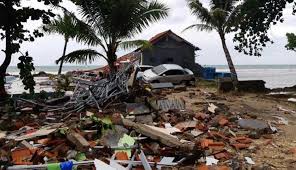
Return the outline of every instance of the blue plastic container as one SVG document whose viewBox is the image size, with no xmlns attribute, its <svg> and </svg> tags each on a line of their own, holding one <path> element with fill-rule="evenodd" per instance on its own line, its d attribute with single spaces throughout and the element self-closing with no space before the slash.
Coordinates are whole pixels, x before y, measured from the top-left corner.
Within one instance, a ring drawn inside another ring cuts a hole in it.
<svg viewBox="0 0 296 170">
<path fill-rule="evenodd" d="M 214 67 L 204 67 L 203 70 L 203 78 L 207 80 L 211 80 L 215 79 L 216 68 Z"/>
</svg>

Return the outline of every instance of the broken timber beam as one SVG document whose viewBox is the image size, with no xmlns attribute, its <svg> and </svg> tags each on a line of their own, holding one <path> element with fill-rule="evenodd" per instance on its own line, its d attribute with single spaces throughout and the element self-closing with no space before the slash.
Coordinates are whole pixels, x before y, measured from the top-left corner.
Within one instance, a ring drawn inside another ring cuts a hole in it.
<svg viewBox="0 0 296 170">
<path fill-rule="evenodd" d="M 151 139 L 159 141 L 163 144 L 170 147 L 177 148 L 178 148 L 184 151 L 192 151 L 194 148 L 194 144 L 183 143 L 177 138 L 171 135 L 158 131 L 143 124 L 135 123 L 129 120 L 125 119 L 123 119 L 123 124 L 128 127 L 132 127 L 135 131 L 141 134 L 151 138 Z"/>
</svg>

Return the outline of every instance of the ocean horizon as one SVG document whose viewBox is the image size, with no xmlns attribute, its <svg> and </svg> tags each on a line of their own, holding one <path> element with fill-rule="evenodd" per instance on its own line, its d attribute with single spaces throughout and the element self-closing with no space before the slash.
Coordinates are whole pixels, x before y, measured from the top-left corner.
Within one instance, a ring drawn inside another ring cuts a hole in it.
<svg viewBox="0 0 296 170">
<path fill-rule="evenodd" d="M 294 65 L 236 65 L 237 74 L 240 80 L 264 80 L 266 83 L 266 87 L 271 88 L 277 88 L 290 87 L 296 85 L 296 64 Z M 63 74 L 70 71 L 81 70 L 90 70 L 102 67 L 104 65 L 81 65 L 71 66 L 67 65 L 63 67 Z M 35 71 L 32 73 L 36 74 L 42 71 L 52 74 L 57 74 L 59 66 L 55 65 L 48 66 L 35 66 Z M 218 72 L 229 72 L 228 65 L 201 65 L 207 67 L 215 67 Z M 12 75 L 19 75 L 19 69 L 15 66 L 10 66 L 7 72 Z"/>
</svg>

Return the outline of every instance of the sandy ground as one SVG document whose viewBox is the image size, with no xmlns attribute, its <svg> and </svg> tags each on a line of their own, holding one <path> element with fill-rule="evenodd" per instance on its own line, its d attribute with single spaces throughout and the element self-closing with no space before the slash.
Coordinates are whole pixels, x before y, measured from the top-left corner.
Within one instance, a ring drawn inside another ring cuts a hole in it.
<svg viewBox="0 0 296 170">
<path fill-rule="evenodd" d="M 296 104 L 287 102 L 281 99 L 266 97 L 266 94 L 251 94 L 247 93 L 241 94 L 218 94 L 214 88 L 202 88 L 204 87 L 197 88 L 187 88 L 187 91 L 170 94 L 169 97 L 174 98 L 183 98 L 186 102 L 187 108 L 197 112 L 201 111 L 204 106 L 200 103 L 209 102 L 222 103 L 226 105 L 230 108 L 230 112 L 249 114 L 256 116 L 258 120 L 275 121 L 273 117 L 274 115 L 282 117 L 288 120 L 289 124 L 287 125 L 277 125 L 278 133 L 256 140 L 255 139 L 252 145 L 253 150 L 249 150 L 241 151 L 237 156 L 249 156 L 255 161 L 257 166 L 267 165 L 272 169 L 296 169 L 296 148 L 293 155 L 290 150 L 296 147 L 296 114 L 280 111 L 279 107 L 296 111 Z M 215 93 L 216 99 L 209 100 L 208 93 Z"/>
</svg>

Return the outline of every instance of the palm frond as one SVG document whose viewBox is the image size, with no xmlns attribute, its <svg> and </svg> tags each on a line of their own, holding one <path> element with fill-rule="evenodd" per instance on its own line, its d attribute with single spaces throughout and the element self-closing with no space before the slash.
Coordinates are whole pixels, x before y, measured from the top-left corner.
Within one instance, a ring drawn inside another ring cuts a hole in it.
<svg viewBox="0 0 296 170">
<path fill-rule="evenodd" d="M 159 1 L 154 0 L 142 6 L 138 12 L 138 15 L 133 21 L 135 25 L 136 30 L 134 31 L 141 32 L 142 32 L 143 28 L 145 28 L 151 23 L 156 22 L 167 17 L 168 15 L 169 8 L 164 4 L 162 3 L 157 2 Z"/>
<path fill-rule="evenodd" d="M 77 33 L 76 39 L 78 42 L 86 44 L 91 46 L 95 46 L 99 45 L 103 48 L 105 52 L 107 51 L 106 47 L 98 36 L 98 35 L 94 28 L 93 28 L 89 25 L 88 24 L 81 21 L 78 21 L 77 26 L 79 30 L 78 35 Z"/>
<path fill-rule="evenodd" d="M 203 7 L 202 3 L 198 0 L 187 0 L 189 8 L 190 8 L 192 14 L 196 16 L 197 18 L 201 20 L 202 23 L 207 23 L 205 24 L 211 23 L 212 19 L 211 13 L 210 12 L 207 8 Z"/>
<path fill-rule="evenodd" d="M 96 31 L 89 25 L 83 21 L 78 18 L 74 13 L 61 6 L 59 6 L 64 12 L 67 15 L 71 16 L 72 20 L 75 21 L 77 29 L 76 37 L 76 41 L 92 46 L 95 46 L 100 45 L 106 52 L 106 48 L 105 46 L 97 35 Z"/>
<path fill-rule="evenodd" d="M 133 48 L 137 48 L 150 49 L 152 48 L 152 44 L 149 41 L 145 40 L 133 40 L 131 41 L 126 41 L 122 42 L 119 44 L 119 48 L 121 48 L 125 50 L 128 50 Z"/>
<path fill-rule="evenodd" d="M 84 49 L 80 50 L 74 51 L 68 54 L 64 57 L 62 57 L 58 60 L 56 61 L 58 62 L 62 60 L 67 63 L 72 63 L 85 64 L 94 62 L 96 58 L 103 57 L 105 60 L 106 58 L 106 57 L 100 53 L 92 49 Z"/>
<path fill-rule="evenodd" d="M 216 29 L 216 28 L 209 25 L 203 24 L 194 24 L 186 28 L 181 32 L 183 32 L 187 31 L 187 30 L 195 28 L 196 29 L 199 31 L 205 31 L 209 32 L 215 29 Z"/>
</svg>

